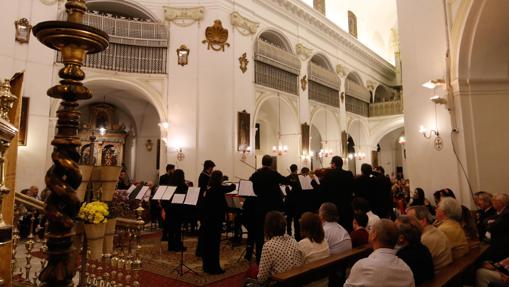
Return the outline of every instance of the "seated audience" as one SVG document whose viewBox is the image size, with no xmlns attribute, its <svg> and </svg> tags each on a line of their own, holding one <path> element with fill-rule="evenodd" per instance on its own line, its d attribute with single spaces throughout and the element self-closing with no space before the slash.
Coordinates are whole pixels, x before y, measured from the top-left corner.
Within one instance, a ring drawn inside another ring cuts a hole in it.
<svg viewBox="0 0 509 287">
<path fill-rule="evenodd" d="M 418 285 L 425 281 L 434 278 L 434 267 L 431 253 L 426 246 L 421 243 L 421 232 L 419 223 L 417 222 L 415 218 L 404 215 L 399 217 L 396 221 L 396 224 L 400 232 L 398 243 L 399 249 L 396 255 L 404 261 L 411 269 L 414 277 L 415 284 Z"/>
<path fill-rule="evenodd" d="M 380 218 L 380 217 L 373 213 L 371 210 L 369 203 L 366 199 L 358 197 L 352 201 L 352 204 L 354 212 L 355 213 L 363 213 L 367 215 L 368 217 L 367 231 L 371 230 L 372 226 L 381 219 Z"/>
<path fill-rule="evenodd" d="M 345 228 L 338 224 L 339 218 L 339 213 L 335 204 L 328 202 L 321 204 L 319 211 L 319 217 L 323 227 L 325 238 L 328 243 L 330 254 L 338 254 L 342 252 L 350 250 L 352 246 L 351 238 Z"/>
<path fill-rule="evenodd" d="M 259 284 L 266 284 L 272 274 L 284 272 L 289 270 L 302 264 L 303 260 L 302 255 L 298 248 L 298 244 L 294 238 L 286 234 L 286 221 L 282 213 L 275 211 L 269 211 L 265 217 L 264 230 L 265 236 L 267 240 L 263 245 L 257 278 Z"/>
<path fill-rule="evenodd" d="M 474 217 L 469 209 L 463 205 L 461 205 L 461 216 L 458 220 L 466 235 L 469 240 L 475 241 L 479 240 L 478 232 L 476 222 Z M 454 192 L 449 188 L 445 188 L 434 193 L 435 201 L 439 201 L 443 198 L 451 198 L 456 199 Z M 438 220 L 435 224 L 436 227 L 442 222 Z"/>
<path fill-rule="evenodd" d="M 487 237 L 490 241 L 490 246 L 485 255 L 484 259 L 495 261 L 499 261 L 509 256 L 509 195 L 500 193 L 494 195 L 493 200 L 493 206 L 497 214 L 495 218 L 488 221 Z"/>
<path fill-rule="evenodd" d="M 426 199 L 425 194 L 423 189 L 419 187 L 417 187 L 414 192 L 412 197 L 412 201 L 409 206 L 417 206 L 421 205 L 425 206 L 429 210 L 431 214 L 434 214 L 435 212 L 433 205 Z"/>
<path fill-rule="evenodd" d="M 421 242 L 427 247 L 431 254 L 434 266 L 435 273 L 452 262 L 452 253 L 447 236 L 441 231 L 431 224 L 432 222 L 432 217 L 428 209 L 423 206 L 415 206 L 410 208 L 406 211 L 408 216 L 416 218 L 422 228 Z"/>
<path fill-rule="evenodd" d="M 461 207 L 454 198 L 447 197 L 441 199 L 439 204 L 437 208 L 436 214 L 437 220 L 442 222 L 437 228 L 444 233 L 447 237 L 449 241 L 452 253 L 452 258 L 454 260 L 468 253 L 469 247 L 465 233 L 463 229 L 460 224 L 462 213 Z"/>
<path fill-rule="evenodd" d="M 489 287 L 487 286 L 498 287 L 509 286 L 509 257 L 497 263 L 485 263 L 481 268 L 477 269 L 476 274 L 476 287 Z"/>
<path fill-rule="evenodd" d="M 353 224 L 354 230 L 350 233 L 350 237 L 352 242 L 352 247 L 357 247 L 368 243 L 368 240 L 369 234 L 366 228 L 368 222 L 368 218 L 366 214 L 362 213 L 355 213 L 354 216 Z"/>
<path fill-rule="evenodd" d="M 476 214 L 476 219 L 477 227 L 479 234 L 479 239 L 484 241 L 488 225 L 488 221 L 494 218 L 497 213 L 492 204 L 492 196 L 489 192 L 480 191 L 475 194 L 475 199 L 476 205 L 479 209 Z"/>
<path fill-rule="evenodd" d="M 360 286 L 367 287 L 373 286 L 380 287 L 411 287 L 415 286 L 412 272 L 406 263 L 395 255 L 396 251 L 394 249 L 399 237 L 399 231 L 394 223 L 387 219 L 382 219 L 375 224 L 370 232 L 369 237 L 374 251 L 367 257 L 356 262 L 352 268 L 349 276 L 344 285 L 346 287 Z"/>
<path fill-rule="evenodd" d="M 305 212 L 302 216 L 300 221 L 301 225 L 301 236 L 303 239 L 298 242 L 298 248 L 301 252 L 303 257 L 304 264 L 324 258 L 329 255 L 329 248 L 327 240 L 325 238 L 324 231 L 319 218 L 317 215 L 311 212 Z"/>
</svg>

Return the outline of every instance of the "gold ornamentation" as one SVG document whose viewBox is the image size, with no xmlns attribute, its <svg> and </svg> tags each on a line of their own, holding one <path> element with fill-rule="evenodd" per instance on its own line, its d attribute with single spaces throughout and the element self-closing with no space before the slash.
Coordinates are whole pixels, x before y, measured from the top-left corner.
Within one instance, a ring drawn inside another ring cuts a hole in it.
<svg viewBox="0 0 509 287">
<path fill-rule="evenodd" d="M 151 139 L 147 139 L 147 142 L 146 140 L 145 146 L 148 152 L 151 152 L 153 148 L 153 141 L 152 143 Z"/>
<path fill-rule="evenodd" d="M 299 57 L 302 61 L 304 61 L 310 58 L 313 50 L 310 48 L 308 48 L 303 45 L 299 43 L 297 44 L 296 45 L 296 52 Z"/>
<path fill-rule="evenodd" d="M 375 89 L 376 83 L 374 81 L 368 80 L 366 82 L 366 88 L 367 86 L 368 90 L 373 91 Z"/>
<path fill-rule="evenodd" d="M 201 6 L 197 7 L 182 8 L 165 6 L 164 11 L 165 19 L 170 22 L 172 22 L 178 26 L 184 27 L 192 25 L 195 22 L 202 20 L 204 16 L 204 7 Z"/>
<path fill-rule="evenodd" d="M 27 18 L 23 18 L 14 22 L 15 26 L 16 33 L 15 36 L 15 40 L 20 43 L 28 43 L 29 41 L 32 26 Z"/>
<path fill-rule="evenodd" d="M 240 71 L 241 69 L 242 73 L 245 73 L 247 69 L 247 64 L 248 66 L 249 60 L 248 61 L 247 56 L 246 52 L 244 52 L 241 57 L 238 58 L 240 65 Z"/>
<path fill-rule="evenodd" d="M 176 51 L 177 52 L 178 62 L 179 65 L 184 66 L 188 64 L 188 59 L 190 51 L 190 50 L 186 45 L 182 44 Z"/>
<path fill-rule="evenodd" d="M 211 49 L 215 51 L 224 51 L 224 46 L 228 47 L 231 45 L 225 41 L 229 40 L 228 39 L 228 29 L 223 28 L 221 20 L 215 20 L 213 25 L 206 28 L 205 32 L 206 40 L 203 40 L 202 43 L 208 43 L 207 49 Z"/>
<path fill-rule="evenodd" d="M 301 85 L 302 91 L 305 91 L 307 86 L 307 75 L 304 75 L 301 79 L 300 81 Z"/>
<path fill-rule="evenodd" d="M 5 120 L 9 122 L 9 118 L 8 115 L 14 104 L 17 100 L 17 97 L 11 93 L 11 88 L 10 81 L 9 79 L 5 79 L 3 83 L 1 84 L 0 89 L 0 117 Z"/>
<path fill-rule="evenodd" d="M 238 32 L 245 36 L 249 35 L 256 34 L 257 30 L 259 26 L 259 23 L 251 20 L 241 15 L 238 12 L 234 12 L 230 14 L 231 16 L 231 22 L 232 26 L 237 27 Z"/>
</svg>

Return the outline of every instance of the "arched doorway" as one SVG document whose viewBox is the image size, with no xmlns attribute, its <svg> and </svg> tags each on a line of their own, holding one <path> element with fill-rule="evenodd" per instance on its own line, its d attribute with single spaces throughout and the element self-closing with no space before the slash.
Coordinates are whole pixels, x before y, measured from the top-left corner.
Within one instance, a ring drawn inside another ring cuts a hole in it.
<svg viewBox="0 0 509 287">
<path fill-rule="evenodd" d="M 406 153 L 404 145 L 404 129 L 405 128 L 401 127 L 388 133 L 384 136 L 380 140 L 377 145 L 379 148 L 377 151 L 378 165 L 383 167 L 386 173 L 392 177 L 396 177 L 399 173 L 403 177 L 405 173 L 406 157 Z"/>
</svg>

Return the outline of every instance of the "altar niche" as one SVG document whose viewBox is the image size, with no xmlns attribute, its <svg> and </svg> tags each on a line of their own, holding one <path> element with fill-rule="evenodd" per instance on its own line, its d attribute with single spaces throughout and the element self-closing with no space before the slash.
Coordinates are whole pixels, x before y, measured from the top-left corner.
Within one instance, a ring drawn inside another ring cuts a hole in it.
<svg viewBox="0 0 509 287">
<path fill-rule="evenodd" d="M 83 114 L 79 134 L 82 144 L 80 152 L 80 164 L 89 164 L 109 166 L 120 166 L 124 161 L 125 142 L 129 133 L 124 123 L 119 123 L 116 113 L 116 107 L 105 103 L 89 104 L 88 116 Z M 91 141 L 92 135 L 95 136 L 95 140 Z"/>
</svg>

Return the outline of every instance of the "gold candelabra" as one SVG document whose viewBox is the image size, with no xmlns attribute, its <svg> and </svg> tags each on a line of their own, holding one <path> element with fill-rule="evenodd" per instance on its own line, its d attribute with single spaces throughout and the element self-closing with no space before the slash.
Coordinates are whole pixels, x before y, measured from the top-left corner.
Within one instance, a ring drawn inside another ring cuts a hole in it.
<svg viewBox="0 0 509 287">
<path fill-rule="evenodd" d="M 80 156 L 77 149 L 81 144 L 78 133 L 80 114 L 77 101 L 90 98 L 92 93 L 80 82 L 85 78 L 85 74 L 81 68 L 87 54 L 97 53 L 107 48 L 109 42 L 108 35 L 104 32 L 95 28 L 82 24 L 83 16 L 87 9 L 85 0 L 68 0 L 65 5 L 67 13 L 67 21 L 48 21 L 42 22 L 33 27 L 33 33 L 41 43 L 50 48 L 61 52 L 64 66 L 59 72 L 60 83 L 47 91 L 48 96 L 62 100 L 57 115 L 57 132 L 52 142 L 54 149 L 52 156 L 53 165 L 46 173 L 45 182 L 51 192 L 45 208 L 48 222 L 47 246 L 48 256 L 48 263 L 38 276 L 43 286 L 73 286 L 72 279 L 76 272 L 76 253 L 73 249 L 72 244 L 74 221 L 79 209 L 80 201 L 77 197 L 75 191 L 81 183 L 81 175 L 78 164 Z"/>
</svg>

